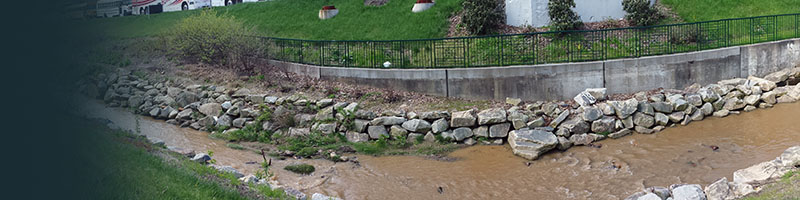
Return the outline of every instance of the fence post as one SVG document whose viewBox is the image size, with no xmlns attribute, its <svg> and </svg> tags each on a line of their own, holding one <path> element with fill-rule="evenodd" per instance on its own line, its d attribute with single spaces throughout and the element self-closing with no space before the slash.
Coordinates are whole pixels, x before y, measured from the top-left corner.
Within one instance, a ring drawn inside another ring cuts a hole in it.
<svg viewBox="0 0 800 200">
<path fill-rule="evenodd" d="M 469 58 L 468 54 L 469 52 L 469 44 L 468 42 L 469 38 L 465 38 L 461 39 L 463 43 L 462 47 L 463 53 L 464 68 L 469 67 Z"/>
<path fill-rule="evenodd" d="M 436 40 L 430 40 L 431 42 L 431 52 L 432 50 L 431 56 L 432 54 L 431 61 L 431 66 L 434 68 L 436 68 L 436 43 L 435 45 Z"/>
</svg>

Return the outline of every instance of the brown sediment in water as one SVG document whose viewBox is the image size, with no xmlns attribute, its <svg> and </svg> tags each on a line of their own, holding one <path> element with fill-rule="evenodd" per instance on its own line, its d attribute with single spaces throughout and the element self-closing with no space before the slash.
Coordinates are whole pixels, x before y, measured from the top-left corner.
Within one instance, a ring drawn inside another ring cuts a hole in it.
<svg viewBox="0 0 800 200">
<path fill-rule="evenodd" d="M 600 140 L 601 148 L 587 147 L 574 147 L 565 152 L 551 152 L 534 161 L 529 161 L 513 155 L 507 146 L 476 146 L 457 150 L 448 156 L 459 158 L 451 163 L 412 156 L 387 156 L 383 157 L 359 156 L 360 166 L 350 163 L 335 163 L 323 160 L 297 160 L 275 161 L 273 169 L 281 183 L 300 189 L 309 194 L 316 192 L 348 199 L 622 199 L 644 187 L 657 186 L 666 186 L 677 183 L 693 183 L 707 185 L 722 177 L 730 179 L 734 171 L 761 162 L 773 159 L 788 147 L 800 144 L 800 103 L 778 104 L 773 109 L 763 109 L 722 118 L 711 117 L 689 125 L 669 128 L 662 132 L 650 135 L 637 134 L 619 139 Z M 139 127 L 141 134 L 162 139 L 167 145 L 203 152 L 211 149 L 218 164 L 232 166 L 246 173 L 254 173 L 259 164 L 244 164 L 253 161 L 261 162 L 261 156 L 253 152 L 231 149 L 225 146 L 225 141 L 208 138 L 208 133 L 183 128 L 140 116 Z M 96 106 L 94 116 L 109 119 L 122 128 L 136 130 L 136 116 L 122 109 L 113 109 Z M 318 171 L 310 176 L 301 176 L 282 170 L 282 166 L 300 162 L 315 165 Z"/>
</svg>

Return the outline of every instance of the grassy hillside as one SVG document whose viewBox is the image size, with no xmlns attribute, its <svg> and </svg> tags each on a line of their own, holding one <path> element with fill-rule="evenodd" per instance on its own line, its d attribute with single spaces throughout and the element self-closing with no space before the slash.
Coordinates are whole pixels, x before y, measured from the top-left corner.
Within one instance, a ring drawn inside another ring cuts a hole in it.
<svg viewBox="0 0 800 200">
<path fill-rule="evenodd" d="M 267 36 L 290 38 L 338 40 L 414 39 L 444 37 L 447 31 L 451 14 L 461 9 L 461 0 L 440 0 L 432 9 L 419 13 L 410 13 L 415 1 L 411 0 L 391 0 L 386 5 L 379 7 L 363 6 L 363 0 L 276 0 L 268 2 L 247 3 L 226 7 L 219 7 L 213 8 L 220 13 L 226 13 L 255 26 L 257 30 Z M 82 26 L 107 33 L 111 38 L 125 38 L 151 36 L 167 30 L 173 24 L 185 17 L 200 11 L 191 11 L 164 13 L 147 16 L 131 16 L 125 17 L 89 20 L 82 22 Z M 341 11 L 336 17 L 326 20 L 318 20 L 318 11 L 322 6 L 333 4 Z"/>
<path fill-rule="evenodd" d="M 79 174 L 81 174 L 83 184 L 76 184 L 78 191 L 87 191 L 83 193 L 81 199 L 248 199 L 232 189 L 201 177 L 209 177 L 213 174 L 222 175 L 214 170 L 193 162 L 179 160 L 169 163 L 149 153 L 146 149 L 151 148 L 159 148 L 150 145 L 140 139 L 132 138 L 125 133 L 110 130 L 89 122 L 83 130 L 89 132 L 82 138 L 79 151 L 83 162 Z"/>
<path fill-rule="evenodd" d="M 661 0 L 661 3 L 669 7 L 683 19 L 688 22 L 706 21 L 711 20 L 768 15 L 795 13 L 800 13 L 800 0 Z"/>
</svg>

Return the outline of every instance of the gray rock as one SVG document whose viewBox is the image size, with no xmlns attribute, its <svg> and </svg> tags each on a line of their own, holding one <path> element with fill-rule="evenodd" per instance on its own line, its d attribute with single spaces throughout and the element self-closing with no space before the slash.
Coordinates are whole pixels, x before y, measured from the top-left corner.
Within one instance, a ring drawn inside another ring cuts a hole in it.
<svg viewBox="0 0 800 200">
<path fill-rule="evenodd" d="M 424 140 L 424 135 L 419 133 L 409 133 L 407 138 L 407 142 L 411 144 L 413 144 L 417 142 L 419 138 Z"/>
<path fill-rule="evenodd" d="M 654 117 L 655 122 L 657 125 L 666 126 L 669 122 L 669 117 L 666 115 L 662 113 L 656 113 Z"/>
<path fill-rule="evenodd" d="M 570 135 L 569 140 L 575 145 L 587 145 L 595 141 L 596 137 L 594 136 L 597 134 L 575 134 L 571 136 Z"/>
<path fill-rule="evenodd" d="M 771 91 L 770 92 L 766 92 L 761 95 L 761 100 L 767 103 L 772 104 L 776 104 L 777 102 L 777 98 L 775 92 Z"/>
<path fill-rule="evenodd" d="M 211 158 L 208 154 L 204 153 L 198 153 L 194 155 L 194 156 L 191 160 L 191 161 L 198 162 L 204 164 L 211 160 Z"/>
<path fill-rule="evenodd" d="M 192 116 L 191 116 L 193 112 L 193 109 L 184 109 L 184 110 L 179 112 L 176 116 L 175 118 L 179 120 L 190 120 Z"/>
<path fill-rule="evenodd" d="M 251 102 L 251 103 L 256 105 L 263 104 L 266 95 L 260 94 L 257 94 L 253 95 L 247 95 L 245 99 L 246 101 Z"/>
<path fill-rule="evenodd" d="M 357 109 L 358 111 L 359 105 L 359 104 L 354 102 L 349 104 L 343 108 L 342 109 L 343 111 L 352 113 L 356 112 Z"/>
<path fill-rule="evenodd" d="M 406 120 L 406 119 L 402 117 L 397 117 L 392 116 L 388 117 L 380 117 L 373 119 L 370 123 L 370 125 L 374 126 L 379 125 L 387 125 L 385 126 L 392 125 L 399 125 L 407 121 Z"/>
<path fill-rule="evenodd" d="M 241 107 L 241 103 L 237 103 L 234 105 L 224 113 L 227 115 L 234 116 L 238 116 L 240 115 Z"/>
<path fill-rule="evenodd" d="M 349 131 L 346 133 L 345 134 L 345 138 L 347 138 L 347 141 L 350 142 L 365 142 L 369 141 L 369 134 L 363 133 L 361 133 Z"/>
<path fill-rule="evenodd" d="M 519 129 L 527 127 L 527 122 L 529 121 L 529 117 L 520 111 L 515 111 L 511 112 L 508 112 L 508 122 L 509 120 L 514 128 L 515 129 Z"/>
<path fill-rule="evenodd" d="M 790 69 L 785 69 L 769 74 L 763 78 L 769 81 L 774 82 L 776 83 L 785 81 L 789 78 L 790 74 L 793 71 Z"/>
<path fill-rule="evenodd" d="M 506 103 L 511 105 L 513 106 L 517 106 L 523 101 L 519 98 L 513 98 L 507 97 L 506 99 Z"/>
<path fill-rule="evenodd" d="M 365 110 L 359 110 L 354 113 L 354 114 L 357 119 L 360 119 L 371 120 L 377 117 L 379 117 L 374 112 Z M 335 108 L 336 106 L 331 107 L 335 110 L 336 110 Z"/>
<path fill-rule="evenodd" d="M 610 134 L 607 136 L 614 139 L 617 139 L 631 134 L 632 131 L 629 129 L 622 129 L 618 131 Z"/>
<path fill-rule="evenodd" d="M 700 109 L 703 114 L 703 115 L 707 116 L 712 114 L 714 111 L 713 105 L 710 103 L 705 103 Z"/>
<path fill-rule="evenodd" d="M 609 133 L 614 131 L 616 119 L 612 117 L 605 117 L 603 118 L 592 122 L 591 129 L 592 132 L 599 133 Z"/>
<path fill-rule="evenodd" d="M 294 118 L 295 124 L 296 126 L 301 127 L 308 127 L 313 122 L 315 115 L 307 114 L 296 114 Z"/>
<path fill-rule="evenodd" d="M 384 126 L 380 125 L 378 126 L 369 126 L 367 131 L 371 139 L 379 139 L 383 136 L 387 136 L 388 137 L 389 135 L 386 128 Z"/>
<path fill-rule="evenodd" d="M 650 96 L 649 100 L 655 102 L 664 102 L 666 99 L 665 95 L 660 93 L 656 94 L 655 94 L 651 96 Z"/>
<path fill-rule="evenodd" d="M 583 107 L 586 107 L 592 105 L 597 102 L 597 99 L 594 97 L 589 93 L 585 91 L 583 91 L 575 96 L 573 99 L 579 105 Z"/>
<path fill-rule="evenodd" d="M 207 103 L 202 105 L 198 108 L 199 112 L 207 116 L 218 116 L 221 114 L 222 110 L 222 108 L 220 104 L 216 103 Z"/>
<path fill-rule="evenodd" d="M 461 141 L 465 139 L 466 138 L 473 136 L 473 133 L 471 129 L 465 127 L 461 127 L 454 130 L 453 131 L 453 139 L 455 139 L 457 141 Z"/>
<path fill-rule="evenodd" d="M 725 100 L 725 105 L 724 103 L 723 109 L 732 111 L 735 110 L 739 110 L 745 107 L 747 104 L 743 103 L 745 102 L 740 99 L 736 98 L 733 98 Z"/>
<path fill-rule="evenodd" d="M 610 105 L 604 102 L 596 104 L 596 107 L 600 109 L 604 115 L 614 115 L 615 113 L 615 112 L 614 108 Z"/>
<path fill-rule="evenodd" d="M 414 132 L 423 132 L 423 133 L 428 131 L 432 128 L 431 124 L 424 120 L 417 119 L 413 119 L 408 121 L 407 121 L 402 124 L 402 127 L 409 131 Z"/>
<path fill-rule="evenodd" d="M 712 103 L 712 105 L 715 111 L 717 111 L 723 109 L 725 102 L 725 100 L 721 98 L 716 101 Z"/>
<path fill-rule="evenodd" d="M 198 125 L 202 127 L 209 128 L 213 127 L 214 126 L 216 122 L 212 116 L 207 116 L 198 120 Z"/>
<path fill-rule="evenodd" d="M 216 123 L 218 127 L 231 127 L 232 125 L 232 121 L 231 117 L 227 115 L 220 116 L 222 117 L 217 118 Z"/>
<path fill-rule="evenodd" d="M 748 95 L 750 96 L 746 96 L 743 100 L 745 104 L 750 105 L 756 105 L 756 103 L 758 103 L 761 98 L 761 95 Z"/>
<path fill-rule="evenodd" d="M 755 106 L 749 105 L 747 106 L 743 109 L 743 111 L 748 112 L 753 111 L 757 109 Z"/>
<path fill-rule="evenodd" d="M 353 125 L 353 127 L 352 131 L 354 131 L 358 133 L 363 133 L 366 129 L 369 124 L 369 121 L 365 120 L 357 119 L 355 119 Z"/>
<path fill-rule="evenodd" d="M 698 92 L 703 102 L 713 102 L 717 101 L 720 97 L 720 95 L 715 92 L 711 89 L 707 88 L 702 88 L 704 89 L 700 89 Z"/>
<path fill-rule="evenodd" d="M 694 121 L 699 121 L 703 120 L 704 116 L 705 116 L 703 112 L 700 110 L 695 110 L 690 116 L 691 120 Z"/>
<path fill-rule="evenodd" d="M 718 117 L 720 118 L 725 117 L 729 115 L 729 111 L 724 109 L 722 110 L 717 111 L 712 114 L 713 116 Z"/>
<path fill-rule="evenodd" d="M 551 122 L 549 126 L 553 128 L 555 128 L 559 125 L 565 120 L 566 120 L 570 113 L 570 111 L 569 110 L 565 110 L 554 119 Z"/>
<path fill-rule="evenodd" d="M 311 200 L 342 200 L 341 198 L 325 196 L 325 195 L 318 193 L 314 193 L 312 196 Z"/>
<path fill-rule="evenodd" d="M 419 118 L 425 120 L 436 120 L 444 118 L 449 118 L 450 116 L 449 112 L 445 111 L 431 111 L 429 112 L 424 112 L 419 115 Z"/>
<path fill-rule="evenodd" d="M 231 108 L 233 106 L 232 102 L 228 101 L 226 101 L 222 103 L 221 106 L 223 110 L 227 110 Z"/>
<path fill-rule="evenodd" d="M 470 127 L 475 125 L 476 119 L 473 115 L 471 110 L 466 111 L 456 112 L 452 113 L 451 121 L 451 125 L 450 126 L 455 128 L 458 127 Z"/>
<path fill-rule="evenodd" d="M 251 91 L 249 89 L 245 88 L 242 88 L 238 90 L 232 95 L 232 97 L 237 98 L 241 98 L 246 97 L 246 96 L 251 94 Z"/>
<path fill-rule="evenodd" d="M 406 137 L 408 135 L 408 131 L 399 125 L 394 125 L 389 128 L 389 133 L 393 139 L 398 139 L 402 137 Z"/>
<path fill-rule="evenodd" d="M 610 101 L 608 102 L 614 109 L 617 116 L 622 119 L 627 118 L 627 117 L 632 115 L 638 108 L 638 102 L 636 99 L 632 98 L 624 101 Z"/>
<path fill-rule="evenodd" d="M 133 108 L 137 108 L 144 103 L 144 96 L 134 95 L 128 98 L 128 106 Z"/>
<path fill-rule="evenodd" d="M 625 118 L 621 120 L 620 120 L 624 126 L 624 128 L 632 128 L 634 127 L 634 123 L 632 117 L 627 117 L 629 118 Z"/>
<path fill-rule="evenodd" d="M 732 200 L 736 198 L 736 196 L 728 184 L 727 178 L 723 177 L 717 181 L 707 186 L 704 190 L 704 192 L 709 200 Z"/>
<path fill-rule="evenodd" d="M 157 108 L 153 108 L 147 113 L 152 117 L 158 117 L 161 109 Z"/>
<path fill-rule="evenodd" d="M 505 122 L 507 118 L 506 112 L 504 109 L 500 108 L 491 108 L 493 109 L 489 109 L 482 111 L 477 114 L 478 124 L 479 125 L 496 124 Z"/>
<path fill-rule="evenodd" d="M 319 100 L 316 104 L 319 108 L 323 108 L 328 106 L 333 105 L 333 99 L 323 99 Z"/>
<path fill-rule="evenodd" d="M 268 96 L 264 98 L 264 102 L 267 103 L 272 104 L 276 104 L 278 100 L 278 97 L 272 96 Z"/>
<path fill-rule="evenodd" d="M 242 128 L 244 127 L 245 122 L 253 120 L 250 118 L 236 118 L 238 119 L 234 119 L 232 122 L 233 127 Z"/>
<path fill-rule="evenodd" d="M 673 106 L 673 111 L 684 111 L 690 104 L 686 101 L 682 99 L 674 99 L 676 100 L 672 101 L 671 102 Z"/>
<path fill-rule="evenodd" d="M 701 97 L 701 95 L 695 94 L 690 94 L 692 95 L 687 95 L 686 98 L 690 105 L 696 106 L 697 107 L 702 106 L 703 102 L 704 102 Z"/>
<path fill-rule="evenodd" d="M 480 126 L 474 129 L 473 128 L 473 133 L 475 136 L 482 137 L 489 137 L 489 127 L 485 125 L 484 126 Z"/>
<path fill-rule="evenodd" d="M 434 142 L 436 141 L 435 136 L 432 132 L 429 132 L 425 134 L 424 139 L 427 142 Z"/>
<path fill-rule="evenodd" d="M 777 98 L 777 103 L 792 103 L 798 100 L 798 99 L 793 97 L 790 95 L 784 95 Z"/>
<path fill-rule="evenodd" d="M 645 127 L 639 126 L 635 126 L 634 130 L 638 133 L 643 134 L 651 134 L 655 132 L 653 129 L 650 129 Z"/>
<path fill-rule="evenodd" d="M 651 116 L 644 114 L 640 112 L 638 112 L 633 115 L 633 120 L 635 125 L 640 126 L 647 128 L 648 128 L 652 127 L 655 123 L 653 116 Z"/>
<path fill-rule="evenodd" d="M 499 124 L 491 125 L 489 129 L 489 137 L 496 138 L 500 138 L 505 137 L 507 136 L 511 126 L 511 124 L 507 123 L 503 123 Z"/>
<path fill-rule="evenodd" d="M 465 144 L 471 146 L 476 144 L 478 142 L 472 138 L 467 138 L 462 142 Z"/>
<path fill-rule="evenodd" d="M 543 117 L 539 117 L 527 123 L 527 127 L 530 128 L 532 128 L 541 127 L 545 125 L 545 121 Z"/>
<path fill-rule="evenodd" d="M 761 87 L 762 91 L 766 92 L 775 89 L 777 86 L 778 85 L 774 82 L 756 77 L 752 76 L 749 76 L 747 80 L 752 82 L 756 85 L 760 87 Z"/>
<path fill-rule="evenodd" d="M 706 200 L 707 198 L 700 185 L 692 184 L 688 185 L 682 185 L 674 187 L 671 186 L 672 190 L 672 195 L 673 199 L 678 200 Z"/>
<path fill-rule="evenodd" d="M 514 153 L 514 154 L 530 160 L 534 160 L 544 153 L 555 148 L 558 143 L 558 138 L 552 133 L 539 130 L 514 130 L 509 133 L 508 142 Z"/>
<path fill-rule="evenodd" d="M 328 135 L 326 134 L 331 134 L 335 132 L 336 132 L 337 126 L 337 124 L 335 123 L 322 123 L 317 125 L 315 130 L 319 131 L 319 132 Z"/>
<path fill-rule="evenodd" d="M 436 134 L 441 133 L 449 129 L 449 125 L 447 119 L 443 118 L 441 118 L 437 120 L 433 122 L 433 123 L 431 126 L 431 131 Z"/>
<path fill-rule="evenodd" d="M 558 142 L 557 149 L 558 149 L 563 151 L 568 149 L 573 146 L 573 142 L 568 139 L 564 137 L 556 137 L 558 138 Z"/>
<path fill-rule="evenodd" d="M 653 106 L 649 103 L 645 102 L 639 102 L 638 106 L 637 111 L 648 115 L 654 115 L 654 110 Z"/>
<path fill-rule="evenodd" d="M 673 112 L 673 105 L 669 103 L 665 102 L 656 102 L 651 104 L 653 108 L 655 111 L 668 114 Z"/>
<path fill-rule="evenodd" d="M 595 107 L 591 106 L 593 107 L 588 107 L 584 108 L 584 110 L 581 116 L 584 121 L 591 122 L 600 119 L 604 114 L 602 110 L 596 107 Z"/>
<path fill-rule="evenodd" d="M 591 130 L 591 124 L 588 123 L 578 118 L 573 118 L 562 123 L 559 127 L 560 130 L 566 130 L 566 134 L 562 134 L 562 136 L 568 136 L 571 134 L 580 134 L 585 133 Z"/>
</svg>

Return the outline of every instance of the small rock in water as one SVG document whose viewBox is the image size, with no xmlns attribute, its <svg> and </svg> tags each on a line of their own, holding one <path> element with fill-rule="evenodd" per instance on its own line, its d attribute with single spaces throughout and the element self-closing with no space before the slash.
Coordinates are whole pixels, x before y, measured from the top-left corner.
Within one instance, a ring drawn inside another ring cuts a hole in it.
<svg viewBox="0 0 800 200">
<path fill-rule="evenodd" d="M 438 188 L 438 192 L 441 194 L 444 192 L 442 187 L 440 185 Z"/>
</svg>

